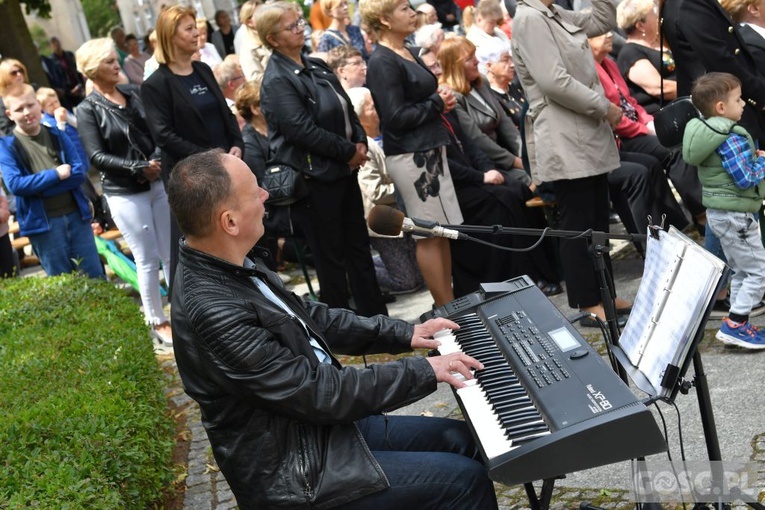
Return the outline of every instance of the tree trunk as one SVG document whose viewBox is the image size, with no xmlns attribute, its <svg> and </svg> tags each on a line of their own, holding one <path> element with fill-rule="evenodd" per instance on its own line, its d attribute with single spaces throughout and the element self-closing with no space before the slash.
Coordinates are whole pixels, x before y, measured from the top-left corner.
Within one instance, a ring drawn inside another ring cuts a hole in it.
<svg viewBox="0 0 765 510">
<path fill-rule="evenodd" d="M 40 63 L 40 58 L 28 29 L 19 0 L 0 0 L 0 19 L 3 27 L 0 31 L 0 52 L 3 58 L 14 58 L 22 62 L 26 67 L 28 71 L 30 82 L 40 86 L 49 86 L 49 83 Z"/>
</svg>

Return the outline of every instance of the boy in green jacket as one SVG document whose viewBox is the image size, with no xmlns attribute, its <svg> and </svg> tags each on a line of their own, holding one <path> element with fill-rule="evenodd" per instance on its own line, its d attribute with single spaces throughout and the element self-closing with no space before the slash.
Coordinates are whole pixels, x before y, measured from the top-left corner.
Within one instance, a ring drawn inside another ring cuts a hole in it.
<svg viewBox="0 0 765 510">
<path fill-rule="evenodd" d="M 753 306 L 759 302 L 765 290 L 765 250 L 760 237 L 758 215 L 763 199 L 759 186 L 765 176 L 765 152 L 758 149 L 750 134 L 737 123 L 741 118 L 745 104 L 741 97 L 741 82 L 729 73 L 709 73 L 697 79 L 692 90 L 692 100 L 705 119 L 692 119 L 685 128 L 683 143 L 683 157 L 690 164 L 697 166 L 702 187 L 702 204 L 707 207 L 707 222 L 713 233 L 719 237 L 725 256 L 734 272 L 731 281 L 731 305 L 728 317 L 724 318 L 716 338 L 727 344 L 750 349 L 765 349 L 765 334 L 748 321 Z"/>
</svg>

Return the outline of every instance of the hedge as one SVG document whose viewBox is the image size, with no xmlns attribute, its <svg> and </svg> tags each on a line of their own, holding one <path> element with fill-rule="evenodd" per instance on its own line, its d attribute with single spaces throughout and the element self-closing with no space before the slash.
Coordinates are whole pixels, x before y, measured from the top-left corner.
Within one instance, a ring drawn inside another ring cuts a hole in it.
<svg viewBox="0 0 765 510">
<path fill-rule="evenodd" d="M 0 508 L 81 508 L 142 509 L 155 506 L 174 479 L 172 462 L 174 427 L 164 396 L 162 375 L 154 354 L 147 327 L 135 302 L 108 282 L 91 280 L 81 276 L 68 275 L 52 278 L 28 278 L 0 280 Z"/>
</svg>

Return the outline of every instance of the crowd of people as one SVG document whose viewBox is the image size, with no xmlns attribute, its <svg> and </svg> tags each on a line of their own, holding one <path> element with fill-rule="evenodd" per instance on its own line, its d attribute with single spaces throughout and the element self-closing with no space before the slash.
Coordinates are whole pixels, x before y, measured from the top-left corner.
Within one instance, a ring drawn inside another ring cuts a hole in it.
<svg viewBox="0 0 765 510">
<path fill-rule="evenodd" d="M 135 260 L 144 315 L 158 341 L 174 345 L 185 388 L 200 404 L 215 456 L 242 508 L 307 504 L 326 507 L 496 508 L 496 500 L 466 427 L 444 420 L 395 420 L 378 415 L 432 392 L 438 381 L 460 387 L 481 364 L 469 357 L 410 358 L 358 371 L 341 368 L 332 351 L 356 354 L 436 347 L 433 332 L 456 324 L 441 319 L 415 327 L 387 318 L 386 301 L 427 286 L 435 308 L 477 290 L 480 284 L 528 274 L 547 296 L 566 291 L 570 307 L 590 313 L 581 324 L 596 327 L 606 314 L 593 262 L 583 238 L 483 237 L 505 250 L 441 238 L 370 232 L 365 220 L 374 205 L 393 207 L 409 216 L 441 223 L 520 227 L 606 232 L 615 213 L 630 233 L 646 233 L 649 217 L 682 230 L 695 228 L 705 239 L 705 247 L 735 268 L 730 291 L 719 294 L 715 308 L 727 315 L 717 338 L 745 348 L 765 349 L 765 337 L 748 319 L 764 311 L 765 259 L 758 227 L 765 153 L 757 150 L 765 132 L 765 14 L 754 0 L 593 0 L 582 10 L 563 0 L 420 1 L 414 9 L 408 0 L 315 0 L 307 22 L 298 3 L 247 0 L 238 12 L 216 11 L 213 24 L 187 5 L 166 6 L 143 41 L 119 28 L 70 52 L 53 36 L 50 56 L 41 59 L 51 87 L 32 87 L 24 63 L 9 57 L 0 62 L 0 276 L 19 274 L 6 226 L 12 213 L 49 276 L 79 270 L 96 279 L 105 277 L 94 243 L 98 197 L 86 191 L 89 168 L 100 175 L 103 198 Z M 704 74 L 693 97 L 704 118 L 684 148 L 662 146 L 652 117 L 666 102 L 685 95 Z M 294 237 L 305 241 L 318 277 L 321 305 L 287 293 L 276 274 L 285 243 Z M 293 170 L 301 193 L 291 205 L 272 205 L 259 185 L 275 165 Z M 609 277 L 619 323 L 623 325 L 632 303 L 619 297 Z M 160 268 L 172 292 L 171 318 L 162 310 Z M 553 211 L 550 217 L 533 204 L 541 202 Z M 659 18 L 665 18 L 665 38 L 660 36 Z"/>
</svg>

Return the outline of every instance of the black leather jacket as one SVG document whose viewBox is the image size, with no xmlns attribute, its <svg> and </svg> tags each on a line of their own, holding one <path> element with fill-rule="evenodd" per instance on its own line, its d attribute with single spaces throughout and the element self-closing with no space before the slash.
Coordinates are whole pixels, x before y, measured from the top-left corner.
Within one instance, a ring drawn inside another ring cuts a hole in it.
<svg viewBox="0 0 765 510">
<path fill-rule="evenodd" d="M 409 351 L 414 326 L 382 316 L 362 318 L 345 309 L 329 309 L 322 303 L 304 301 L 284 288 L 279 278 L 255 258 L 255 269 L 242 268 L 193 249 L 182 242 L 173 291 L 172 318 L 175 356 L 186 392 L 198 402 L 215 457 L 241 509 L 288 508 L 322 509 L 336 506 L 389 487 L 388 481 L 353 422 L 367 416 L 398 408 L 421 398 L 437 389 L 435 375 L 425 358 L 413 357 L 364 369 L 343 368 L 333 356 L 331 363 L 319 363 L 302 324 L 264 296 L 250 278 L 257 276 L 296 313 L 324 349 L 351 354 Z"/>
<path fill-rule="evenodd" d="M 331 182 L 350 175 L 351 171 L 348 162 L 356 153 L 356 143 L 366 143 L 366 134 L 356 115 L 351 102 L 334 73 L 324 62 L 318 59 L 303 57 L 303 68 L 285 56 L 274 50 L 265 71 L 262 86 L 261 107 L 268 125 L 270 148 L 274 155 L 273 161 L 286 164 L 310 176 L 322 181 Z M 351 127 L 350 141 L 346 136 L 346 119 L 338 95 L 344 98 Z"/>
<path fill-rule="evenodd" d="M 131 194 L 150 190 L 150 184 L 143 174 L 155 149 L 155 144 L 150 136 L 138 87 L 133 85 L 117 85 L 118 90 L 128 99 L 128 108 L 122 108 L 108 100 L 95 90 L 77 106 L 78 131 L 91 163 L 101 172 L 103 191 L 107 194 Z"/>
</svg>

